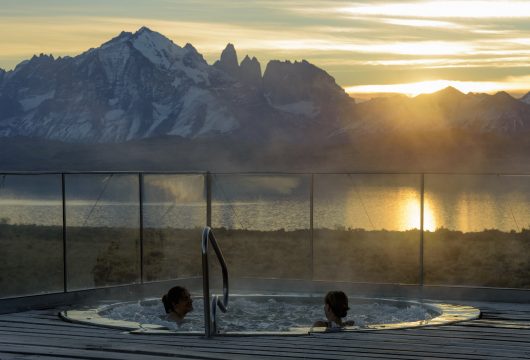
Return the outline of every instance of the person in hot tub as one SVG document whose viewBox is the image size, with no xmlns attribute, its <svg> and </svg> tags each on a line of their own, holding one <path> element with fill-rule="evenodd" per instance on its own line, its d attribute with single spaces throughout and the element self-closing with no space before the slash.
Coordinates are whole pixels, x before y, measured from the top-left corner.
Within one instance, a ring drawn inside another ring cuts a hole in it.
<svg viewBox="0 0 530 360">
<path fill-rule="evenodd" d="M 169 290 L 167 294 L 162 297 L 162 301 L 167 315 L 165 316 L 169 319 L 174 321 L 178 324 L 182 323 L 187 313 L 193 310 L 193 300 L 192 300 L 189 292 L 186 288 L 179 286 L 175 286 Z"/>
<path fill-rule="evenodd" d="M 341 328 L 345 326 L 353 326 L 355 322 L 351 320 L 347 321 L 343 321 L 342 318 L 346 317 L 349 309 L 348 303 L 348 299 L 345 293 L 341 291 L 331 291 L 326 294 L 324 301 L 325 302 L 324 309 L 325 314 L 327 321 L 320 320 L 315 322 L 312 327 L 325 327 L 329 329 L 336 328 Z"/>
</svg>

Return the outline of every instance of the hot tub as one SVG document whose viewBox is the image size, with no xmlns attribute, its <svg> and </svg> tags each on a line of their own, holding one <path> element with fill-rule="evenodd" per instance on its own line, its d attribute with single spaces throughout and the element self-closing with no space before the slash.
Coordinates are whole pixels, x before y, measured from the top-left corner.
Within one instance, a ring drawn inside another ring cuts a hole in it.
<svg viewBox="0 0 530 360">
<path fill-rule="evenodd" d="M 230 295 L 229 309 L 226 314 L 217 312 L 217 326 L 219 335 L 303 335 L 330 331 L 323 328 L 312 328 L 312 324 L 317 320 L 324 320 L 323 295 L 299 294 L 266 295 L 262 294 Z M 471 307 L 418 301 L 374 298 L 360 298 L 350 297 L 347 320 L 354 320 L 356 325 L 343 328 L 340 331 L 366 331 L 440 325 L 479 318 L 480 310 Z M 111 304 L 85 310 L 70 310 L 60 313 L 61 317 L 68 321 L 122 329 L 144 334 L 166 334 L 195 335 L 204 334 L 203 299 L 194 297 L 194 310 L 186 316 L 184 323 L 179 326 L 174 322 L 166 319 L 164 309 L 160 299 L 148 299 L 137 301 Z"/>
</svg>

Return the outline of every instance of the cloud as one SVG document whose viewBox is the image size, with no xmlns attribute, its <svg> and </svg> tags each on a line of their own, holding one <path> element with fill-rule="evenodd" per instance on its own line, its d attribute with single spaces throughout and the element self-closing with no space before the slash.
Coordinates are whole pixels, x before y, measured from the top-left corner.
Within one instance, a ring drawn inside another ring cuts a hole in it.
<svg viewBox="0 0 530 360">
<path fill-rule="evenodd" d="M 437 58 L 395 59 L 385 59 L 362 61 L 353 61 L 349 62 L 333 61 L 328 62 L 324 61 L 320 62 L 327 65 L 336 65 L 369 66 L 378 67 L 382 66 L 387 67 L 403 67 L 420 66 L 423 68 L 441 68 L 464 67 L 488 67 L 511 68 L 515 66 L 520 67 L 530 67 L 530 56 L 528 55 L 521 56 L 475 59 L 449 58 Z"/>
<path fill-rule="evenodd" d="M 372 4 L 360 4 L 351 6 L 335 8 L 339 14 L 354 15 L 377 16 L 392 16 L 418 18 L 430 18 L 434 19 L 441 18 L 530 18 L 530 3 L 526 1 L 504 1 L 500 2 L 494 1 L 421 1 L 417 2 L 392 3 Z"/>
<path fill-rule="evenodd" d="M 122 31 L 128 31 L 133 32 L 145 25 L 165 35 L 181 46 L 188 42 L 194 44 L 199 50 L 207 55 L 214 53 L 217 58 L 228 42 L 234 42 L 239 48 L 248 49 L 256 48 L 256 44 L 263 44 L 266 39 L 274 38 L 280 35 L 281 30 L 254 29 L 239 25 L 186 21 L 172 21 L 144 18 L 81 17 L 62 17 L 51 20 L 47 18 L 35 17 L 12 17 L 0 20 L 0 33 L 5 34 L 10 33 L 10 37 L 0 42 L 0 48 L 1 60 L 5 62 L 7 58 L 19 61 L 39 53 L 52 53 L 56 55 L 76 55 L 92 47 L 96 47 L 116 36 Z M 260 48 L 271 48 L 266 43 Z"/>
<path fill-rule="evenodd" d="M 210 63 L 219 58 L 221 52 L 228 42 L 234 43 L 241 59 L 245 54 L 257 57 L 263 65 L 271 59 L 307 60 L 331 73 L 339 84 L 356 84 L 351 80 L 356 78 L 359 84 L 381 82 L 382 77 L 395 78 L 412 75 L 414 79 L 458 78 L 465 68 L 473 69 L 473 80 L 485 81 L 513 74 L 517 75 L 530 64 L 529 36 L 530 1 L 406 1 L 402 2 L 357 0 L 353 1 L 329 0 L 287 0 L 283 1 L 263 0 L 250 1 L 230 0 L 223 2 L 208 0 L 154 0 L 148 4 L 139 0 L 117 0 L 110 2 L 99 0 L 84 4 L 63 0 L 54 0 L 52 5 L 41 2 L 14 2 L 0 14 L 0 67 L 13 68 L 15 64 L 37 53 L 52 53 L 56 55 L 76 55 L 92 47 L 96 47 L 123 31 L 134 31 L 145 25 L 165 35 L 181 46 L 188 42 L 193 44 Z"/>
<path fill-rule="evenodd" d="M 290 51 L 295 58 L 301 56 L 296 52 L 309 51 L 320 52 L 337 51 L 358 53 L 436 55 L 472 52 L 470 44 L 459 42 L 437 41 L 406 41 L 390 42 L 383 40 L 375 41 L 359 37 L 340 36 L 346 32 L 359 34 L 358 29 L 335 27 L 305 27 L 297 29 L 289 29 L 251 28 L 241 25 L 184 21 L 170 21 L 154 19 L 98 17 L 72 17 L 56 19 L 52 22 L 45 18 L 34 18 L 11 18 L 0 23 L 0 32 L 14 34 L 10 39 L 0 44 L 0 52 L 5 56 L 29 57 L 36 53 L 52 53 L 58 55 L 75 55 L 89 48 L 98 46 L 123 31 L 136 31 L 139 27 L 146 25 L 167 36 L 180 45 L 190 42 L 206 55 L 218 56 L 228 42 L 235 43 L 237 48 L 246 51 L 270 52 L 272 58 L 275 51 Z M 19 29 L 15 32 L 12 31 L 15 26 Z"/>
<path fill-rule="evenodd" d="M 467 28 L 462 25 L 454 22 L 442 21 L 431 20 L 415 19 L 382 19 L 381 22 L 388 24 L 404 26 L 424 28 L 429 27 L 447 29 L 460 29 Z"/>
</svg>

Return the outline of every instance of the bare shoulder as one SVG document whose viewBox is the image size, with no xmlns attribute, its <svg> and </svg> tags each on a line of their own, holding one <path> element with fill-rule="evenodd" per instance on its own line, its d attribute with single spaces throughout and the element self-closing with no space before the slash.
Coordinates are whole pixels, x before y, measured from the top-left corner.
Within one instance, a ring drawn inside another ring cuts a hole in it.
<svg viewBox="0 0 530 360">
<path fill-rule="evenodd" d="M 328 327 L 328 322 L 326 321 L 318 320 L 320 321 L 316 321 L 313 325 L 313 327 Z"/>
</svg>

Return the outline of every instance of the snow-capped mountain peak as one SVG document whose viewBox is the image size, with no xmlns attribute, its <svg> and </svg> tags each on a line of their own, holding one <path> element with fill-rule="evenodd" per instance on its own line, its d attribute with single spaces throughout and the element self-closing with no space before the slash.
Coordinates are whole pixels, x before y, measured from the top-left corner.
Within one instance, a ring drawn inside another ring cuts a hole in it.
<svg viewBox="0 0 530 360">
<path fill-rule="evenodd" d="M 100 48 L 103 49 L 112 46 L 116 44 L 125 42 L 129 40 L 130 40 L 134 33 L 122 31 L 119 35 L 106 42 L 102 44 Z"/>
<path fill-rule="evenodd" d="M 118 53 L 118 56 L 123 60 L 130 54 L 130 50 L 134 49 L 156 66 L 162 69 L 169 70 L 176 67 L 182 66 L 174 63 L 181 63 L 186 57 L 188 61 L 188 65 L 193 65 L 189 62 L 190 57 L 201 63 L 205 63 L 204 59 L 198 53 L 195 48 L 189 44 L 182 48 L 167 37 L 144 26 L 134 33 L 128 32 L 122 32 L 116 37 L 105 43 L 99 49 L 93 49 L 93 51 L 98 51 L 104 53 Z"/>
<path fill-rule="evenodd" d="M 300 121 L 306 116 L 314 120 L 317 115 L 336 120 L 339 109 L 350 104 L 347 100 L 331 103 L 327 112 L 314 105 L 309 93 L 321 85 L 320 75 L 311 78 L 314 86 L 302 96 L 278 102 L 281 106 L 273 106 L 268 102 L 264 92 L 273 97 L 278 88 L 269 82 L 269 88 L 264 90 L 260 65 L 257 59 L 248 57 L 239 66 L 235 46 L 228 44 L 217 65 L 210 66 L 191 44 L 181 47 L 166 37 L 144 26 L 136 32 L 123 32 L 104 44 L 73 57 L 55 59 L 51 56 L 37 56 L 18 65 L 14 71 L 0 73 L 0 136 L 27 136 L 72 142 L 98 143 L 103 142 L 118 142 L 167 135 L 174 135 L 190 139 L 239 132 L 262 136 L 280 125 L 299 126 L 310 126 L 311 122 Z M 293 91 L 304 87 L 300 78 Z M 329 90 L 344 93 L 339 87 Z"/>
<path fill-rule="evenodd" d="M 464 94 L 453 88 L 447 88 L 437 93 L 410 98 L 370 101 L 357 105 L 327 72 L 306 61 L 269 61 L 262 76 L 260 63 L 255 57 L 245 56 L 239 65 L 235 46 L 228 44 L 217 63 L 209 65 L 191 43 L 181 47 L 166 37 L 145 27 L 135 32 L 123 32 L 101 46 L 74 57 L 56 58 L 46 55 L 35 56 L 8 72 L 0 70 L 0 136 L 27 136 L 72 142 L 117 142 L 169 135 L 174 135 L 190 139 L 228 134 L 252 138 L 264 138 L 267 134 L 286 138 L 317 139 L 333 133 L 373 133 L 398 130 L 428 130 L 446 128 L 489 132 L 512 133 L 530 130 L 530 93 L 518 101 L 506 93 L 491 94 Z"/>
<path fill-rule="evenodd" d="M 141 27 L 136 33 L 132 35 L 131 42 L 132 46 L 153 63 L 158 66 L 166 69 L 170 69 L 174 62 L 182 59 L 186 52 L 184 49 L 174 43 L 166 37 L 145 27 Z"/>
</svg>

